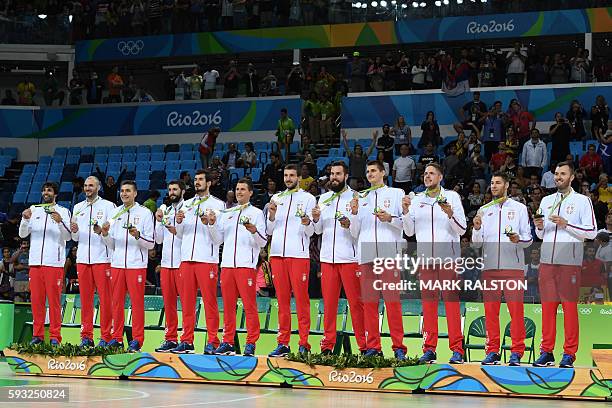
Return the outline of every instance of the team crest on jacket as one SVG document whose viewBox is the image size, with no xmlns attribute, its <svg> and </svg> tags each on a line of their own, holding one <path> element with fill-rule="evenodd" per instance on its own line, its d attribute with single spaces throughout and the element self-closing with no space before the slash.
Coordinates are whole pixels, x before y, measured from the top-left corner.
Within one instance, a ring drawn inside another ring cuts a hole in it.
<svg viewBox="0 0 612 408">
<path fill-rule="evenodd" d="M 351 211 L 351 205 L 349 201 L 346 205 L 346 211 L 349 212 Z"/>
<path fill-rule="evenodd" d="M 97 215 L 97 219 L 102 219 L 103 217 L 103 213 L 102 211 L 98 211 Z"/>
<path fill-rule="evenodd" d="M 514 211 L 509 211 L 507 214 L 508 221 L 509 220 L 511 221 L 514 220 L 516 216 L 516 212 Z"/>
<path fill-rule="evenodd" d="M 386 208 L 390 208 L 391 204 L 391 200 L 389 199 L 385 199 L 383 203 L 383 206 Z"/>
<path fill-rule="evenodd" d="M 138 225 L 140 220 L 140 217 L 135 217 L 134 220 L 134 225 Z"/>
<path fill-rule="evenodd" d="M 572 214 L 575 210 L 575 205 L 573 204 L 569 204 L 566 208 L 565 210 L 567 214 Z"/>
</svg>

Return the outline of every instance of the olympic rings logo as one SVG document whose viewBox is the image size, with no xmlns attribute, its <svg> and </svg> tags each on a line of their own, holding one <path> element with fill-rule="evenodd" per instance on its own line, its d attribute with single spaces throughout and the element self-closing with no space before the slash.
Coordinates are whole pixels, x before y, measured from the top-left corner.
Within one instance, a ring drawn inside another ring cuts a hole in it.
<svg viewBox="0 0 612 408">
<path fill-rule="evenodd" d="M 592 313 L 592 309 L 590 308 L 580 308 L 579 311 L 580 314 L 583 315 L 590 315 Z"/>
<path fill-rule="evenodd" d="M 118 51 L 122 53 L 124 56 L 133 55 L 138 55 L 144 49 L 144 44 L 142 40 L 133 41 L 130 40 L 126 41 L 118 41 L 117 46 Z"/>
</svg>

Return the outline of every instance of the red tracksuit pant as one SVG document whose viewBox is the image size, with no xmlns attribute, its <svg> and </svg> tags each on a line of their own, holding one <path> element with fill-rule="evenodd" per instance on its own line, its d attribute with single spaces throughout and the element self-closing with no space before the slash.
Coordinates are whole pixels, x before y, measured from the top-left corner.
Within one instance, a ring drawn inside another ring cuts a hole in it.
<svg viewBox="0 0 612 408">
<path fill-rule="evenodd" d="M 511 318 L 510 328 L 511 332 L 512 345 L 511 352 L 518 353 L 521 357 L 524 353 L 525 347 L 524 303 L 523 302 L 524 290 L 517 286 L 516 290 L 503 289 L 504 295 Z M 485 312 L 485 321 L 487 337 L 486 341 L 485 350 L 487 354 L 492 352 L 496 353 L 500 353 L 500 333 L 499 316 L 501 304 L 502 287 L 497 290 L 487 290 L 483 292 L 483 296 Z M 482 275 L 483 281 L 489 286 L 491 281 L 496 280 L 507 282 L 512 281 L 517 283 L 524 280 L 524 272 L 521 270 L 485 270 Z"/>
<path fill-rule="evenodd" d="M 580 278 L 581 266 L 542 264 L 539 270 L 539 285 L 542 308 L 542 336 L 541 351 L 552 353 L 554 349 L 556 338 L 556 322 L 558 305 L 561 304 L 563 310 L 565 339 L 564 344 L 564 353 L 575 357 L 578 348 L 579 338 L 579 324 L 577 303 L 579 298 Z"/>
<path fill-rule="evenodd" d="M 49 305 L 50 333 L 50 340 L 56 340 L 61 343 L 61 326 L 62 320 L 60 299 L 63 285 L 62 284 L 64 272 L 63 268 L 59 267 L 37 266 L 31 266 L 29 270 L 29 280 L 31 296 L 31 303 L 33 318 L 33 337 L 37 337 L 44 339 L 45 333 L 46 299 Z"/>
<path fill-rule="evenodd" d="M 82 308 L 81 315 L 81 338 L 93 340 L 93 333 L 94 291 L 98 291 L 99 300 L 101 339 L 107 342 L 111 341 L 112 317 L 112 301 L 110 264 L 84 264 L 78 263 L 77 268 L 80 296 Z"/>
<path fill-rule="evenodd" d="M 423 352 L 430 350 L 435 352 L 438 341 L 438 314 L 439 290 L 423 289 L 421 293 L 423 312 Z M 463 339 L 461 324 L 461 316 L 459 295 L 456 291 L 448 290 L 442 290 L 442 296 L 444 301 L 449 339 L 449 347 L 451 351 L 464 354 L 462 343 Z M 446 280 L 453 281 L 458 280 L 458 276 L 453 268 L 432 268 L 420 268 L 420 281 L 431 281 L 434 285 L 436 282 L 444 284 Z"/>
<path fill-rule="evenodd" d="M 256 293 L 257 289 L 256 284 L 256 270 L 252 268 L 222 268 L 221 277 L 221 286 L 224 308 L 224 326 L 223 341 L 234 346 L 234 339 L 236 331 L 236 310 L 238 296 L 242 299 L 246 320 L 247 335 L 246 339 L 246 343 L 255 344 L 260 335 L 260 326 L 257 308 Z"/>
<path fill-rule="evenodd" d="M 381 343 L 379 321 L 379 300 L 382 293 L 386 308 L 389 329 L 392 342 L 392 348 L 394 351 L 400 349 L 406 352 L 407 350 L 403 343 L 404 332 L 402 318 L 402 310 L 399 291 L 393 290 L 381 290 L 376 281 L 380 281 L 384 283 L 398 283 L 400 280 L 400 275 L 398 271 L 393 271 L 386 268 L 382 274 L 374 274 L 373 269 L 373 264 L 367 264 L 359 265 L 358 268 L 361 273 L 361 290 L 364 308 L 364 324 L 366 335 L 366 348 L 381 351 Z"/>
<path fill-rule="evenodd" d="M 324 335 L 321 341 L 321 350 L 328 350 L 333 351 L 336 342 L 337 326 L 336 328 L 338 303 L 341 290 L 343 286 L 349 303 L 349 309 L 351 313 L 352 326 L 359 349 L 363 351 L 367 349 L 364 324 L 364 317 L 363 304 L 361 296 L 361 288 L 358 273 L 358 267 L 357 263 L 336 264 L 326 263 L 321 263 L 321 283 L 324 306 Z"/>
<path fill-rule="evenodd" d="M 219 313 L 217 299 L 218 265 L 216 264 L 193 262 L 182 262 L 180 267 L 181 275 L 181 294 L 181 298 L 183 309 L 183 332 L 181 336 L 181 341 L 193 344 L 194 340 L 194 328 L 196 324 L 196 310 L 197 290 L 200 289 L 204 305 L 207 333 L 207 342 L 212 343 L 215 347 L 219 346 L 218 332 L 219 328 Z"/>
<path fill-rule="evenodd" d="M 181 283 L 180 270 L 177 268 L 166 268 L 162 267 L 160 273 L 160 280 L 163 300 L 164 304 L 165 326 L 165 340 L 168 341 L 177 342 L 178 319 L 177 312 L 177 299 L 181 292 Z M 184 301 L 181 295 L 181 301 Z"/>
<path fill-rule="evenodd" d="M 141 347 L 144 342 L 144 298 L 146 275 L 146 269 L 133 269 L 111 268 L 112 293 L 113 301 L 112 311 L 113 319 L 113 329 L 112 338 L 119 342 L 123 342 L 124 321 L 125 317 L 124 312 L 124 305 L 126 292 L 128 293 L 131 301 L 132 319 L 132 329 L 133 339 L 138 341 Z"/>
<path fill-rule="evenodd" d="M 295 299 L 298 319 L 299 345 L 310 349 L 308 338 L 310 330 L 310 302 L 308 290 L 310 266 L 310 259 L 271 257 L 270 260 L 273 282 L 275 289 L 278 302 L 278 310 L 279 332 L 277 340 L 278 344 L 289 345 L 291 332 L 291 294 Z"/>
</svg>

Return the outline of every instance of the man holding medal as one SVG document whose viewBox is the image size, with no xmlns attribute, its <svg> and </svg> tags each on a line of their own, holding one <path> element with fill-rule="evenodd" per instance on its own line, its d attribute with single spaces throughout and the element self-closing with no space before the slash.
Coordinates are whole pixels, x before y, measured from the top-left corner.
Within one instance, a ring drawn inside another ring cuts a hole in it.
<svg viewBox="0 0 612 408">
<path fill-rule="evenodd" d="M 179 267 L 181 263 L 181 239 L 177 237 L 176 222 L 177 214 L 182 208 L 184 203 L 183 198 L 186 187 L 184 181 L 174 180 L 168 183 L 168 190 L 169 206 L 164 204 L 155 212 L 155 238 L 156 244 L 163 244 L 160 275 L 161 289 L 164 303 L 165 329 L 164 342 L 154 351 L 159 352 L 168 352 L 178 347 L 177 338 L 178 319 L 177 312 L 177 297 L 181 294 L 182 284 L 179 271 Z"/>
<path fill-rule="evenodd" d="M 197 170 L 194 179 L 195 196 L 185 202 L 176 215 L 176 237 L 181 240 L 181 253 L 179 293 L 181 297 L 183 320 L 183 330 L 179 344 L 172 352 L 181 354 L 193 351 L 194 333 L 196 322 L 196 310 L 197 290 L 200 289 L 204 306 L 207 331 L 207 343 L 204 350 L 204 354 L 212 354 L 220 343 L 217 335 L 219 327 L 219 314 L 217 300 L 218 267 L 219 259 L 219 245 L 212 240 L 205 224 L 207 214 L 213 213 L 217 214 L 225 208 L 225 203 L 209 194 L 212 181 L 210 173 L 204 170 Z"/>
<path fill-rule="evenodd" d="M 332 354 L 336 341 L 336 325 L 338 304 L 341 288 L 344 288 L 349 303 L 353 328 L 359 349 L 363 352 L 367 350 L 364 323 L 364 316 L 358 268 L 358 262 L 355 239 L 350 232 L 351 219 L 358 216 L 352 214 L 351 207 L 354 191 L 347 186 L 348 173 L 348 166 L 342 161 L 332 163 L 331 168 L 329 185 L 330 191 L 320 196 L 319 203 L 312 209 L 312 221 L 314 225 L 314 232 L 322 235 L 320 259 L 321 263 L 321 283 L 324 306 L 324 333 L 321 343 L 321 354 Z"/>
<path fill-rule="evenodd" d="M 403 227 L 407 236 L 416 235 L 418 256 L 430 261 L 419 269 L 420 282 L 429 282 L 435 285 L 444 284 L 446 280 L 452 282 L 459 279 L 457 271 L 445 261 L 456 259 L 461 256 L 460 237 L 466 232 L 466 220 L 460 196 L 454 191 L 444 189 L 441 185 L 443 174 L 442 167 L 435 162 L 426 166 L 424 173 L 424 184 L 427 190 L 413 197 L 405 196 L 403 200 Z M 423 289 L 421 293 L 423 312 L 423 355 L 418 362 L 422 364 L 435 362 L 438 337 L 438 311 L 439 291 L 435 289 Z M 442 294 L 445 308 L 449 339 L 449 347 L 453 353 L 449 363 L 454 364 L 464 363 L 463 339 L 461 322 L 459 294 L 452 290 L 443 290 Z"/>
<path fill-rule="evenodd" d="M 59 189 L 57 183 L 47 182 L 42 185 L 42 203 L 31 207 L 23 211 L 22 218 L 19 228 L 19 237 L 23 239 L 30 236 L 29 266 L 29 276 L 33 322 L 33 336 L 31 344 L 38 344 L 43 342 L 45 334 L 46 301 L 48 301 L 50 326 L 49 325 L 50 343 L 55 346 L 61 342 L 61 327 L 62 319 L 60 302 L 66 255 L 66 242 L 72 238 L 68 225 L 70 218 L 69 210 L 56 204 L 56 199 Z"/>
<path fill-rule="evenodd" d="M 234 341 L 236 330 L 236 307 L 238 296 L 242 299 L 245 313 L 247 331 L 246 344 L 243 352 L 243 356 L 254 356 L 256 343 L 260 334 L 259 316 L 257 311 L 256 292 L 257 273 L 256 268 L 261 248 L 267 244 L 267 238 L 265 234 L 265 220 L 261 210 L 251 205 L 250 200 L 253 194 L 253 185 L 250 178 L 242 178 L 237 182 L 235 193 L 238 205 L 229 209 L 222 211 L 220 217 L 213 211 L 206 214 L 202 221 L 208 225 L 208 230 L 213 241 L 219 245 L 223 243 L 221 283 L 222 296 L 225 309 L 224 322 L 223 341 L 213 353 L 219 355 L 234 355 L 236 351 L 234 345 Z"/>
<path fill-rule="evenodd" d="M 101 235 L 104 242 L 109 249 L 113 251 L 111 262 L 111 275 L 113 304 L 112 308 L 113 322 L 112 340 L 108 343 L 109 347 L 123 346 L 124 317 L 124 306 L 126 290 L 129 294 L 132 310 L 133 339 L 129 343 L 128 352 L 138 352 L 144 343 L 144 297 L 148 251 L 154 247 L 154 225 L 153 216 L 149 210 L 136 202 L 137 188 L 135 181 L 127 180 L 121 183 L 120 195 L 123 205 L 116 209 L 112 217 L 102 225 Z"/>
<path fill-rule="evenodd" d="M 397 360 L 404 360 L 407 350 L 403 343 L 404 333 L 402 319 L 402 312 L 399 292 L 394 290 L 383 290 L 375 289 L 376 281 L 387 283 L 399 282 L 401 278 L 397 269 L 384 269 L 381 274 L 373 269 L 376 262 L 385 258 L 395 258 L 401 251 L 405 243 L 402 236 L 402 206 L 403 190 L 386 186 L 383 181 L 386 175 L 382 162 L 375 160 L 367 163 L 366 175 L 371 187 L 359 193 L 355 193 L 351 203 L 350 231 L 353 237 L 358 237 L 357 255 L 361 280 L 361 290 L 364 307 L 364 326 L 366 333 L 366 351 L 364 355 L 370 357 L 382 355 L 379 324 L 379 300 L 382 292 L 385 303 L 394 353 Z"/>
<path fill-rule="evenodd" d="M 272 236 L 270 251 L 270 261 L 272 272 L 272 277 L 278 301 L 278 310 L 279 330 L 277 348 L 268 355 L 272 357 L 283 357 L 290 353 L 291 317 L 290 301 L 292 292 L 295 299 L 298 319 L 299 341 L 299 353 L 304 354 L 310 351 L 308 340 L 310 329 L 310 302 L 308 290 L 310 263 L 310 254 L 309 250 L 310 238 L 314 232 L 314 226 L 309 217 L 316 204 L 314 196 L 298 187 L 298 174 L 296 165 L 285 165 L 284 174 L 285 191 L 275 194 L 269 203 L 266 224 L 267 234 Z"/>
<path fill-rule="evenodd" d="M 497 280 L 508 281 L 520 282 L 524 280 L 524 249 L 531 245 L 532 239 L 528 211 L 525 205 L 507 197 L 509 178 L 506 173 L 498 172 L 493 174 L 490 185 L 493 200 L 479 209 L 473 221 L 472 240 L 474 247 L 483 247 L 484 263 L 482 278 L 485 283 Z M 500 334 L 499 317 L 502 288 L 495 290 L 485 290 L 483 294 L 484 302 L 487 339 L 485 346 L 486 356 L 481 365 L 496 365 L 500 363 Z M 512 346 L 509 366 L 518 366 L 525 350 L 525 333 L 523 300 L 524 292 L 518 285 L 516 290 L 503 289 L 511 319 L 511 330 Z"/>
<path fill-rule="evenodd" d="M 555 361 L 553 353 L 555 342 L 557 308 L 560 303 L 563 309 L 565 341 L 563 355 L 559 365 L 560 368 L 572 368 L 578 347 L 579 327 L 577 303 L 579 299 L 580 275 L 583 258 L 583 243 L 585 239 L 595 239 L 597 232 L 594 211 L 590 198 L 576 192 L 570 187 L 574 177 L 574 164 L 568 161 L 559 163 L 555 170 L 555 181 L 557 192 L 543 198 L 537 213 L 534 217 L 536 235 L 543 240 L 539 273 L 539 284 L 542 307 L 542 342 L 540 348 L 541 353 L 534 366 L 553 366 Z"/>
<path fill-rule="evenodd" d="M 86 200 L 76 204 L 70 226 L 73 240 L 78 243 L 77 256 L 77 270 L 82 311 L 81 309 L 81 347 L 93 347 L 93 325 L 94 291 L 98 292 L 100 304 L 100 340 L 97 346 L 105 346 L 111 341 L 112 317 L 111 268 L 110 264 L 111 252 L 107 247 L 101 237 L 102 225 L 108 221 L 115 211 L 115 204 L 104 199 L 99 196 L 100 182 L 96 176 L 89 176 L 84 183 L 84 191 Z"/>
</svg>

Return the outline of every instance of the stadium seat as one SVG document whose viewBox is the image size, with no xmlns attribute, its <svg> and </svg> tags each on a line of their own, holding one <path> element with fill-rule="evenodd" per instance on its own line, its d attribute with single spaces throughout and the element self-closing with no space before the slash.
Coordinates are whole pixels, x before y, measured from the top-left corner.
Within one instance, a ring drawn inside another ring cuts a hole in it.
<svg viewBox="0 0 612 408">
<path fill-rule="evenodd" d="M 79 147 L 69 147 L 67 150 L 67 155 L 76 155 L 80 156 L 81 152 L 81 148 Z"/>
<path fill-rule="evenodd" d="M 162 161 L 151 161 L 151 165 L 150 170 L 153 171 L 160 171 L 164 170 L 165 166 L 165 163 Z"/>
<path fill-rule="evenodd" d="M 49 174 L 46 181 L 59 183 L 61 178 L 61 173 L 59 172 L 53 172 Z"/>
<path fill-rule="evenodd" d="M 91 173 L 93 170 L 93 164 L 91 163 L 81 163 L 78 168 L 78 172 L 81 173 L 88 172 L 86 173 Z"/>
<path fill-rule="evenodd" d="M 150 170 L 150 163 L 147 161 L 143 161 L 137 160 L 136 167 L 136 171 L 139 172 L 137 171 L 149 172 Z"/>
<path fill-rule="evenodd" d="M 109 163 L 113 162 L 114 163 L 118 163 L 122 161 L 122 154 L 110 154 L 108 157 L 108 161 Z"/>
<path fill-rule="evenodd" d="M 106 169 L 107 173 L 114 173 L 119 174 L 121 171 L 121 163 L 119 162 L 109 162 Z"/>
<path fill-rule="evenodd" d="M 47 173 L 45 172 L 43 173 L 37 173 L 34 175 L 33 182 L 45 182 L 47 178 Z"/>
<path fill-rule="evenodd" d="M 167 152 L 166 155 L 165 159 L 168 161 L 178 161 L 180 158 L 179 152 L 177 152 L 169 151 L 171 152 Z"/>
<path fill-rule="evenodd" d="M 167 162 L 166 160 L 166 170 L 176 170 L 180 169 L 181 163 L 177 159 L 173 161 L 168 160 Z"/>
<path fill-rule="evenodd" d="M 122 161 L 125 162 L 136 162 L 136 154 L 133 152 L 124 152 L 122 156 Z"/>
<path fill-rule="evenodd" d="M 129 162 L 126 161 L 122 162 L 122 168 L 124 168 L 129 172 L 134 172 L 136 168 L 136 163 L 133 161 Z"/>
<path fill-rule="evenodd" d="M 19 182 L 16 188 L 16 193 L 25 193 L 29 192 L 31 182 Z"/>
<path fill-rule="evenodd" d="M 102 154 L 109 154 L 109 148 L 106 146 L 97 146 L 94 151 L 95 153 L 95 155 Z"/>
<path fill-rule="evenodd" d="M 262 172 L 261 168 L 252 168 L 251 171 L 250 175 L 251 179 L 255 182 L 257 182 L 260 180 Z"/>
<path fill-rule="evenodd" d="M 256 152 L 263 151 L 267 151 L 270 149 L 269 144 L 268 142 L 255 142 L 254 144 L 254 148 Z"/>
<path fill-rule="evenodd" d="M 150 160 L 150 153 L 146 152 L 138 152 L 136 155 L 136 161 L 137 163 L 144 162 L 149 162 Z"/>
<path fill-rule="evenodd" d="M 132 145 L 128 146 L 124 146 L 123 149 L 123 153 L 131 153 L 135 155 L 136 153 L 136 146 Z"/>
<path fill-rule="evenodd" d="M 137 154 L 150 153 L 150 149 L 151 150 L 149 145 L 138 145 L 136 149 L 136 152 Z"/>
<path fill-rule="evenodd" d="M 105 154 L 96 154 L 94 157 L 94 162 L 100 163 L 109 161 L 109 155 Z"/>
<path fill-rule="evenodd" d="M 27 192 L 16 192 L 13 196 L 13 203 L 26 203 L 27 197 Z"/>
<path fill-rule="evenodd" d="M 138 171 L 137 169 L 136 174 L 136 180 L 149 180 L 150 171 Z"/>
<path fill-rule="evenodd" d="M 180 146 L 180 150 L 178 151 L 183 152 L 187 151 L 192 152 L 194 149 L 194 145 L 192 144 L 181 144 Z"/>
<path fill-rule="evenodd" d="M 41 188 L 35 190 L 31 189 L 30 193 L 28 194 L 27 203 L 39 203 L 41 200 Z M 34 187 L 34 185 L 31 186 Z"/>
<path fill-rule="evenodd" d="M 65 147 L 56 147 L 54 151 L 54 157 L 64 157 L 67 155 L 68 149 Z"/>
<path fill-rule="evenodd" d="M 152 152 L 150 158 L 150 159 L 152 162 L 159 161 L 164 161 L 165 157 L 165 153 L 161 152 Z"/>
<path fill-rule="evenodd" d="M 18 152 L 17 148 L 7 147 L 3 149 L 3 155 L 11 157 L 14 161 L 15 160 L 18 158 Z"/>
<path fill-rule="evenodd" d="M 34 174 L 30 173 L 22 173 L 19 178 L 19 183 L 28 184 L 32 181 Z"/>
<path fill-rule="evenodd" d="M 165 177 L 165 173 L 163 179 L 155 178 L 154 180 L 153 178 L 150 180 L 150 184 L 149 188 L 153 190 L 154 189 L 158 190 L 161 189 L 166 186 Z"/>
<path fill-rule="evenodd" d="M 73 187 L 71 182 L 63 182 L 60 184 L 60 188 L 59 192 L 62 193 L 70 193 L 73 191 Z"/>
<path fill-rule="evenodd" d="M 150 181 L 148 180 L 139 180 L 137 179 L 136 181 L 137 187 L 139 191 L 143 191 L 148 190 L 150 185 Z"/>
<path fill-rule="evenodd" d="M 25 164 L 22 170 L 22 174 L 34 174 L 35 170 L 36 170 L 37 166 L 36 164 Z"/>
<path fill-rule="evenodd" d="M 193 160 L 181 160 L 181 167 L 180 165 L 181 170 L 195 170 L 197 166 L 197 161 Z"/>
<path fill-rule="evenodd" d="M 49 166 L 52 160 L 52 157 L 50 156 L 41 156 L 39 159 L 39 165 L 42 164 L 49 164 Z"/>
<path fill-rule="evenodd" d="M 151 153 L 165 153 L 164 150 L 164 145 L 152 145 L 151 148 Z"/>
<path fill-rule="evenodd" d="M 95 153 L 95 148 L 92 146 L 85 146 L 80 149 L 80 152 L 77 152 L 76 155 L 94 155 Z M 68 154 L 71 155 L 70 151 L 70 149 Z"/>
<path fill-rule="evenodd" d="M 192 151 L 181 151 L 179 156 L 181 161 L 186 160 L 193 160 L 194 156 L 194 152 Z"/>
<path fill-rule="evenodd" d="M 166 173 L 166 181 L 176 180 L 179 179 L 180 175 L 180 170 L 177 169 L 169 170 L 167 168 Z"/>
<path fill-rule="evenodd" d="M 68 155 L 66 158 L 65 164 L 78 164 L 80 160 L 80 155 Z"/>
</svg>

